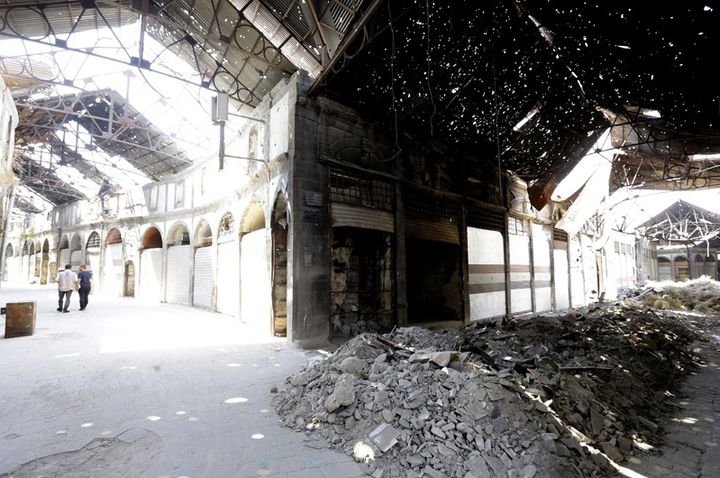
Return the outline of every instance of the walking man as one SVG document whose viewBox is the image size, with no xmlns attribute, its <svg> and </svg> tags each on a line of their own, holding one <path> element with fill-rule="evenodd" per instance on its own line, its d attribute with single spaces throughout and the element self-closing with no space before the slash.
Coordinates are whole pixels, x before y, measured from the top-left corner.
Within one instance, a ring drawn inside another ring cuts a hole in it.
<svg viewBox="0 0 720 478">
<path fill-rule="evenodd" d="M 68 310 L 72 293 L 76 286 L 78 281 L 77 275 L 71 270 L 71 265 L 67 264 L 64 270 L 57 273 L 58 292 L 59 298 L 57 311 L 67 313 L 70 311 Z M 63 304 L 63 297 L 64 299 L 64 307 Z"/>
<path fill-rule="evenodd" d="M 88 302 L 88 296 L 91 290 L 92 272 L 86 270 L 86 265 L 82 263 L 79 267 L 80 271 L 78 274 L 79 286 L 79 291 L 78 289 L 80 304 L 80 312 L 86 309 Z"/>
</svg>

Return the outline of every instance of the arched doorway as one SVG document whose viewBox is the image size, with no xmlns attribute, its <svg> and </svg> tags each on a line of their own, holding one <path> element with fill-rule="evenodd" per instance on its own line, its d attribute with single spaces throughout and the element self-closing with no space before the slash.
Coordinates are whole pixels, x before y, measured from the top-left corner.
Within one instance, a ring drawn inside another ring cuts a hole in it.
<svg viewBox="0 0 720 478">
<path fill-rule="evenodd" d="M 658 274 L 658 279 L 662 281 L 663 280 L 673 280 L 672 268 L 672 264 L 669 258 L 661 256 L 657 258 Z"/>
<path fill-rule="evenodd" d="M 265 228 L 265 217 L 263 209 L 259 202 L 253 201 L 248 207 L 244 215 L 240 229 L 241 239 L 240 255 L 241 319 L 252 327 L 265 332 L 269 331 L 271 319 L 271 299 L 267 246 L 267 238 Z"/>
<path fill-rule="evenodd" d="M 23 282 L 27 282 L 30 271 L 30 242 L 26 240 L 23 244 L 22 252 L 20 258 L 21 261 L 20 266 L 20 278 Z"/>
<path fill-rule="evenodd" d="M 121 233 L 117 228 L 113 228 L 108 232 L 105 242 L 105 248 L 103 274 L 103 291 L 114 296 L 118 296 L 125 290 L 124 283 L 124 271 L 123 242 Z"/>
<path fill-rule="evenodd" d="M 8 243 L 6 247 L 3 266 L 3 275 L 2 280 L 6 281 L 11 280 L 11 276 L 10 269 L 13 264 L 13 257 L 14 251 L 12 245 Z"/>
<path fill-rule="evenodd" d="M 189 234 L 187 227 L 183 224 L 177 223 L 171 228 L 167 238 L 166 295 L 166 302 L 186 305 L 190 305 L 190 298 L 192 271 L 192 247 Z"/>
<path fill-rule="evenodd" d="M 32 257 L 31 268 L 32 282 L 34 283 L 40 283 L 41 267 L 41 260 L 42 256 L 41 247 L 41 242 L 36 242 L 34 249 L 35 254 Z"/>
<path fill-rule="evenodd" d="M 162 281 L 162 274 L 163 244 L 161 234 L 157 227 L 151 226 L 145 232 L 142 239 L 140 253 L 140 276 L 138 296 L 146 300 L 161 301 Z"/>
<path fill-rule="evenodd" d="M 34 282 L 33 280 L 35 276 L 35 272 L 36 252 L 35 244 L 31 242 L 29 247 L 28 266 L 28 272 L 26 278 L 29 282 Z"/>
<path fill-rule="evenodd" d="M 49 270 L 49 255 L 50 247 L 48 239 L 45 239 L 42 246 L 41 262 L 40 283 L 44 285 L 49 282 L 49 276 L 48 278 Z"/>
<path fill-rule="evenodd" d="M 271 228 L 272 238 L 272 302 L 273 334 L 277 336 L 285 336 L 287 328 L 287 245 L 288 227 L 287 204 L 284 194 L 279 192 L 273 208 Z"/>
<path fill-rule="evenodd" d="M 238 312 L 239 300 L 239 252 L 233 214 L 227 211 L 222 217 L 218 226 L 217 241 L 218 241 L 217 256 L 217 281 L 216 310 L 221 313 L 236 316 Z"/>
<path fill-rule="evenodd" d="M 82 242 L 80 237 L 78 234 L 74 234 L 70 242 L 70 262 L 73 271 L 77 272 L 79 270 L 79 266 L 83 263 L 83 257 Z"/>
<path fill-rule="evenodd" d="M 64 235 L 61 239 L 60 243 L 58 247 L 58 266 L 56 267 L 60 270 L 63 270 L 67 264 L 70 264 L 70 252 L 69 239 L 67 235 Z"/>
<path fill-rule="evenodd" d="M 193 306 L 211 310 L 212 306 L 215 287 L 215 278 L 212 249 L 213 239 L 212 231 L 207 221 L 203 220 L 198 225 L 195 232 L 193 244 L 195 248 L 194 257 L 193 284 Z"/>
<path fill-rule="evenodd" d="M 100 272 L 100 261 L 101 241 L 99 233 L 95 231 L 93 231 L 88 238 L 85 249 L 85 257 L 87 268 L 92 272 L 94 277 L 98 276 Z"/>
<path fill-rule="evenodd" d="M 705 258 L 704 269 L 704 274 L 708 276 L 712 279 L 717 279 L 717 267 L 715 258 L 711 255 Z"/>
<path fill-rule="evenodd" d="M 123 279 L 123 297 L 135 297 L 135 267 L 133 261 L 127 261 L 124 266 Z"/>
<path fill-rule="evenodd" d="M 683 256 L 679 256 L 674 259 L 675 271 L 675 281 L 684 281 L 689 279 L 689 266 L 687 258 Z"/>
</svg>

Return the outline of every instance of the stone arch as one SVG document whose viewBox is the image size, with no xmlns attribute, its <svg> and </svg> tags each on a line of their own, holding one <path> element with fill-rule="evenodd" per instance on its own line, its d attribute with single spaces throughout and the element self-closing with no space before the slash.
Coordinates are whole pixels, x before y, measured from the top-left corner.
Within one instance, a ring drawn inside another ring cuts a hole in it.
<svg viewBox="0 0 720 478">
<path fill-rule="evenodd" d="M 35 246 L 34 242 L 31 242 L 30 244 L 29 251 L 29 255 L 34 255 L 35 253 Z"/>
<path fill-rule="evenodd" d="M 141 246 L 142 249 L 150 249 L 161 248 L 163 247 L 163 243 L 161 234 L 158 228 L 154 226 L 149 226 L 146 230 L 142 237 Z"/>
<path fill-rule="evenodd" d="M 80 236 L 77 233 L 72 236 L 72 238 L 70 241 L 70 250 L 73 251 L 82 250 L 82 245 Z"/>
<path fill-rule="evenodd" d="M 7 244 L 6 249 L 5 257 L 10 257 L 14 255 L 14 249 L 12 245 L 13 244 Z"/>
<path fill-rule="evenodd" d="M 260 202 L 256 200 L 252 200 L 245 210 L 241 223 L 240 232 L 241 234 L 245 234 L 265 228 L 265 214 L 262 206 Z"/>
<path fill-rule="evenodd" d="M 98 232 L 97 231 L 93 231 L 89 236 L 87 241 L 86 244 L 86 249 L 100 248 L 101 244 L 100 236 Z"/>
<path fill-rule="evenodd" d="M 285 336 L 287 329 L 287 254 L 288 220 L 287 198 L 281 189 L 276 196 L 271 214 L 272 255 L 271 260 L 272 281 L 271 288 L 273 334 L 277 336 Z"/>
<path fill-rule="evenodd" d="M 50 263 L 50 243 L 46 237 L 42 244 L 41 251 L 42 251 L 41 260 L 40 283 L 44 285 L 46 284 L 54 278 L 57 272 L 57 263 Z"/>
<path fill-rule="evenodd" d="M 121 232 L 117 228 L 113 228 L 108 231 L 105 242 L 106 245 L 121 244 L 123 241 Z"/>
<path fill-rule="evenodd" d="M 231 237 L 235 227 L 233 214 L 230 212 L 226 212 L 221 218 L 219 222 L 217 234 L 218 236 L 218 241 L 222 240 L 220 239 Z"/>
<path fill-rule="evenodd" d="M 198 248 L 203 247 L 211 246 L 213 242 L 213 234 L 210 225 L 207 220 L 203 219 L 198 223 L 195 229 L 195 233 L 193 239 L 193 245 Z"/>
<path fill-rule="evenodd" d="M 60 249 L 60 250 L 69 248 L 69 239 L 66 233 L 65 235 L 63 235 L 59 244 L 58 249 Z"/>
<path fill-rule="evenodd" d="M 689 265 L 687 257 L 681 255 L 674 258 L 674 279 L 680 281 L 689 279 Z"/>
<path fill-rule="evenodd" d="M 182 245 L 190 245 L 190 238 L 188 229 L 184 222 L 177 222 L 171 227 L 170 231 L 167 236 L 166 240 L 166 244 L 169 248 L 171 246 Z"/>
</svg>

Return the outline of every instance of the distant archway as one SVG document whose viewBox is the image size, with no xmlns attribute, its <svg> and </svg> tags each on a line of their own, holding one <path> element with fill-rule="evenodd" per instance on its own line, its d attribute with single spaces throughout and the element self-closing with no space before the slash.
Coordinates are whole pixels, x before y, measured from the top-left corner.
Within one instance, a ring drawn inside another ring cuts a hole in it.
<svg viewBox="0 0 720 478">
<path fill-rule="evenodd" d="M 674 279 L 678 281 L 683 281 L 689 279 L 689 266 L 687 258 L 684 256 L 679 256 L 674 259 L 674 263 L 675 275 Z"/>
<path fill-rule="evenodd" d="M 162 301 L 162 281 L 163 243 L 160 231 L 157 227 L 150 226 L 143 235 L 140 252 L 140 269 L 138 291 L 138 296 L 147 300 L 154 301 Z"/>
<path fill-rule="evenodd" d="M 48 284 L 50 272 L 50 266 L 49 257 L 50 245 L 48 239 L 45 239 L 42 246 L 41 259 L 40 284 Z"/>
<path fill-rule="evenodd" d="M 213 306 L 213 300 L 215 292 L 215 271 L 212 245 L 213 241 L 212 229 L 207 221 L 203 219 L 196 227 L 193 239 L 194 253 L 193 288 L 192 305 L 198 307 L 211 310 Z"/>
<path fill-rule="evenodd" d="M 162 237 L 160 232 L 157 227 L 151 226 L 145 232 L 143 236 L 142 243 L 142 249 L 147 249 L 162 248 L 163 246 Z"/>
<path fill-rule="evenodd" d="M 171 227 L 166 239 L 167 249 L 166 272 L 165 298 L 166 302 L 186 305 L 190 305 L 190 297 L 192 277 L 192 248 L 188 229 L 184 223 L 176 223 Z"/>
<path fill-rule="evenodd" d="M 673 280 L 672 263 L 670 259 L 663 256 L 657 257 L 658 277 L 659 280 Z"/>
<path fill-rule="evenodd" d="M 287 203 L 284 193 L 279 191 L 273 209 L 271 218 L 272 250 L 272 276 L 271 280 L 272 286 L 271 296 L 272 300 L 272 306 L 273 334 L 277 336 L 285 336 L 287 329 L 287 249 L 288 227 Z"/>
<path fill-rule="evenodd" d="M 82 248 L 82 242 L 81 238 L 78 234 L 74 234 L 71 239 L 69 247 L 70 251 L 70 263 L 73 271 L 79 271 L 79 266 L 83 263 L 84 259 L 84 254 Z"/>
<path fill-rule="evenodd" d="M 117 228 L 111 228 L 106 235 L 103 268 L 102 281 L 104 291 L 114 296 L 124 295 L 125 291 L 125 267 L 122 235 Z"/>
</svg>

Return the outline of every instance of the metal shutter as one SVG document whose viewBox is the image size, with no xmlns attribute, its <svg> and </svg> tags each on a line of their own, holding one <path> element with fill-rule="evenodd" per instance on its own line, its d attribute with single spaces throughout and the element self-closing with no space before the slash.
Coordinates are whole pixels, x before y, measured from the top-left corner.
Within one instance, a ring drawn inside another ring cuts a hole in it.
<svg viewBox="0 0 720 478">
<path fill-rule="evenodd" d="M 192 246 L 188 245 L 181 245 L 177 246 L 170 246 L 168 249 L 167 263 L 166 292 L 166 302 L 173 303 L 186 305 L 190 305 L 189 295 L 190 291 Z"/>
<path fill-rule="evenodd" d="M 259 230 L 243 236 L 241 244 L 241 317 L 243 321 L 260 330 L 269 332 L 271 327 L 271 296 L 268 271 L 265 230 Z"/>
<path fill-rule="evenodd" d="M 219 244 L 218 249 L 217 292 L 216 307 L 218 312 L 234 316 L 237 315 L 239 300 L 239 292 L 238 247 L 236 241 Z"/>
<path fill-rule="evenodd" d="M 147 249 L 142 251 L 140 257 L 140 282 L 137 290 L 140 297 L 146 300 L 157 302 L 162 300 L 161 292 L 162 276 L 162 258 L 163 250 L 158 247 L 153 249 Z"/>
<path fill-rule="evenodd" d="M 534 288 L 536 312 L 543 312 L 552 310 L 551 265 L 550 259 L 551 251 L 551 235 L 552 233 L 551 228 L 537 224 L 532 224 L 531 229 L 533 236 L 533 252 Z"/>
<path fill-rule="evenodd" d="M 196 248 L 195 255 L 195 262 L 193 284 L 193 306 L 208 309 L 212 308 L 212 299 L 215 286 L 212 255 L 213 247 Z"/>
</svg>

